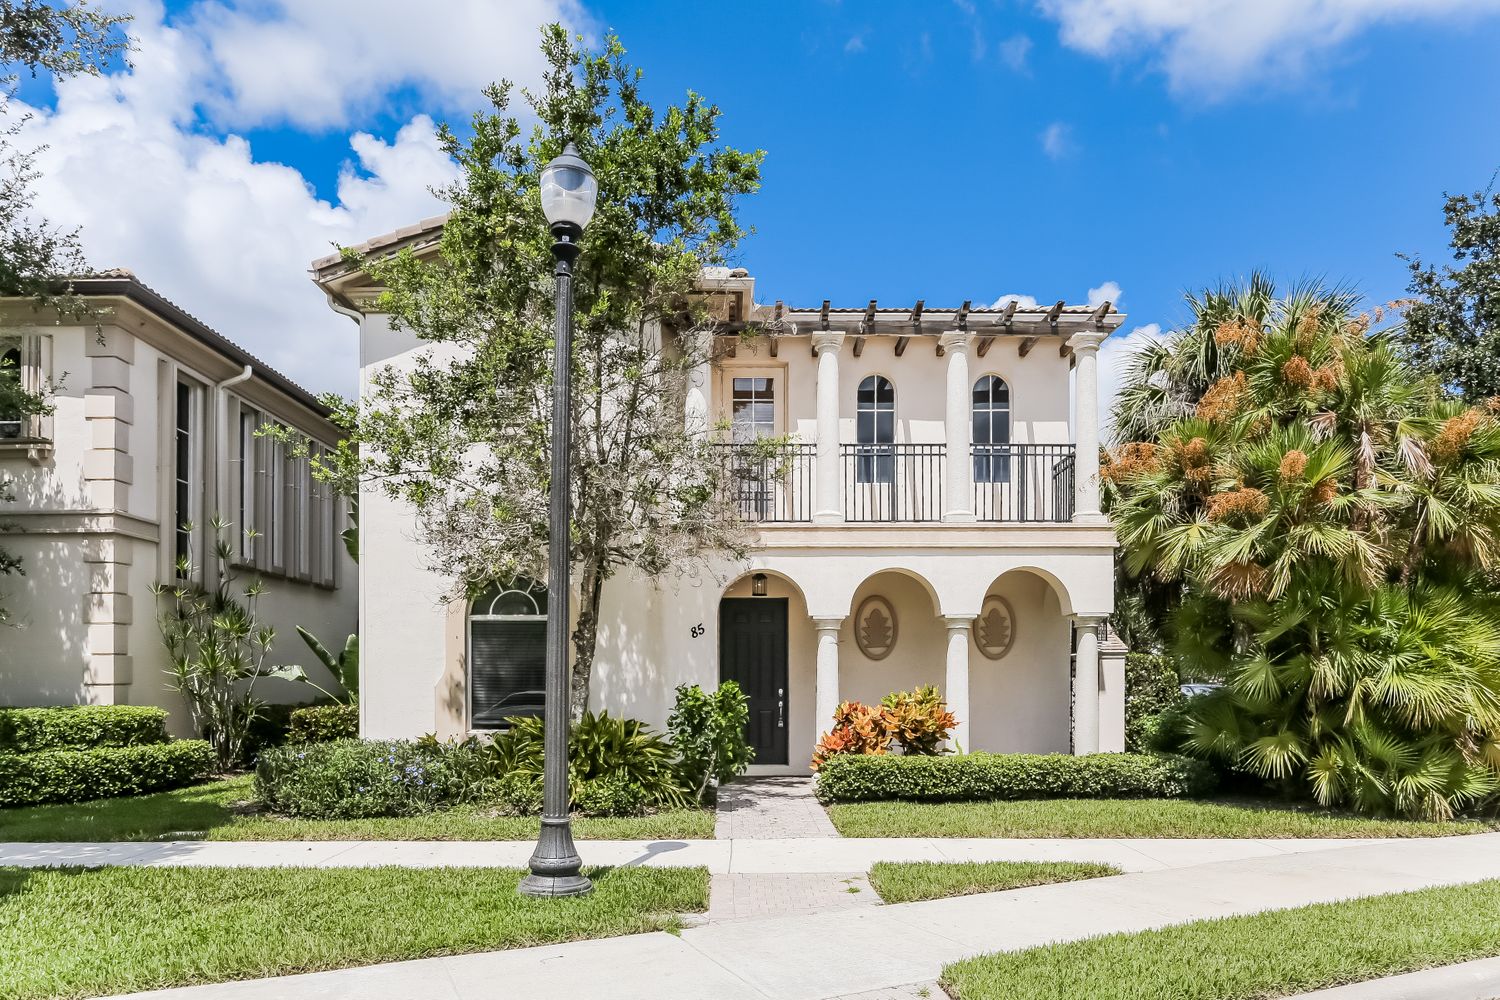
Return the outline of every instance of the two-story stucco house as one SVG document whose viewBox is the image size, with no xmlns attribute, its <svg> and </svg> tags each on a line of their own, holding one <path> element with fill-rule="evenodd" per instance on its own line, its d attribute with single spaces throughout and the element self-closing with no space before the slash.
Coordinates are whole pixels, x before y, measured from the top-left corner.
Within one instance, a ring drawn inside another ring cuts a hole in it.
<svg viewBox="0 0 1500 1000">
<path fill-rule="evenodd" d="M 333 448 L 340 437 L 326 410 L 314 397 L 122 270 L 74 282 L 92 317 L 71 319 L 22 299 L 0 300 L 0 347 L 13 363 L 2 372 L 36 391 L 55 383 L 52 414 L 20 420 L 0 415 L 0 477 L 10 481 L 16 499 L 0 508 L 1 546 L 21 558 L 25 575 L 0 577 L 11 622 L 0 628 L 0 705 L 113 704 L 161 705 L 178 734 L 191 727 L 184 705 L 169 687 L 153 585 L 176 583 L 179 563 L 190 562 L 196 583 L 215 570 L 211 518 L 228 521 L 234 564 L 244 582 L 264 578 L 259 617 L 277 630 L 271 662 L 302 665 L 316 682 L 332 688 L 332 679 L 293 631 L 301 624 L 328 643 L 339 643 L 356 628 L 356 573 L 339 534 L 347 524 L 346 503 L 309 478 L 307 461 L 290 457 L 279 443 L 254 434 L 265 423 L 281 424 L 309 437 L 316 447 Z M 282 681 L 264 682 L 257 692 L 271 700 L 308 700 L 312 689 Z"/>
<path fill-rule="evenodd" d="M 606 585 L 590 707 L 663 724 L 677 684 L 735 678 L 749 693 L 758 772 L 805 772 L 816 740 L 842 699 L 875 701 L 891 691 L 936 684 L 960 722 L 954 738 L 967 750 L 1058 752 L 1123 749 L 1123 656 L 1101 646 L 1101 629 L 1113 606 L 1114 531 L 1098 507 L 1097 347 L 1124 319 L 1109 307 L 993 308 L 818 304 L 808 309 L 755 303 L 754 279 L 741 269 L 704 275 L 703 294 L 716 297 L 726 348 L 692 377 L 682 419 L 705 434 L 727 426 L 723 450 L 738 472 L 740 514 L 754 524 L 755 544 L 746 563 L 725 562 L 695 577 L 654 583 L 622 575 Z M 506 715 L 535 711 L 541 702 L 544 595 L 498 584 L 475 600 L 447 600 L 451 587 L 428 571 L 411 511 L 372 493 L 361 501 L 362 727 L 367 736 L 455 735 L 495 729 Z M 312 267 L 333 308 L 358 322 L 363 386 L 380 366 L 410 364 L 422 344 L 373 309 L 374 292 L 365 276 L 332 257 Z M 369 242 L 366 252 L 431 248 L 442 229 L 438 218 Z M 791 457 L 765 464 L 745 444 L 768 435 L 793 437 Z M 765 334 L 737 344 L 748 325 Z"/>
</svg>

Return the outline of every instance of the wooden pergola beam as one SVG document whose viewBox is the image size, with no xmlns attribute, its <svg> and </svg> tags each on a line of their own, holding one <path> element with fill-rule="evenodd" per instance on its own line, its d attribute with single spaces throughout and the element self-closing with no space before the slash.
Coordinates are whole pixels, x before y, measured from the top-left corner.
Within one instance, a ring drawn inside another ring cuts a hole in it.
<svg viewBox="0 0 1500 1000">
<path fill-rule="evenodd" d="M 1059 348 L 1059 358 L 1067 358 L 1071 356 L 1073 352 L 1073 348 L 1066 343 L 1062 343 Z"/>
<path fill-rule="evenodd" d="M 1029 354 L 1038 341 L 1038 337 L 1033 336 L 1024 338 L 1019 345 L 1018 352 L 1019 357 L 1024 358 Z"/>
<path fill-rule="evenodd" d="M 972 300 L 964 300 L 955 318 L 957 328 L 966 331 L 968 324 L 968 314 L 972 304 Z"/>
<path fill-rule="evenodd" d="M 909 320 L 913 328 L 913 332 L 917 334 L 921 334 L 922 314 L 925 303 L 925 299 L 918 299 L 911 313 Z"/>
<path fill-rule="evenodd" d="M 1063 309 L 1065 305 L 1065 300 L 1058 300 L 1049 310 L 1046 316 L 1046 319 L 1049 325 L 1055 327 L 1058 323 Z"/>
<path fill-rule="evenodd" d="M 903 356 L 911 340 L 911 336 L 898 336 L 895 347 L 895 354 L 898 358 Z"/>
<path fill-rule="evenodd" d="M 869 301 L 862 324 L 862 331 L 867 334 L 872 333 L 877 305 L 877 300 L 873 298 Z"/>
<path fill-rule="evenodd" d="M 985 357 L 996 338 L 991 336 L 980 337 L 977 348 L 977 356 L 981 358 Z"/>
<path fill-rule="evenodd" d="M 1002 319 L 1003 324 L 1008 327 L 1012 324 L 1013 318 L 1017 308 L 1018 302 L 1016 299 L 1012 299 L 1006 304 Z"/>
<path fill-rule="evenodd" d="M 831 300 L 825 298 L 822 303 L 820 318 L 820 329 L 827 331 L 829 328 L 829 315 L 831 304 Z"/>
<path fill-rule="evenodd" d="M 1103 321 L 1110 311 L 1112 306 L 1112 302 L 1106 299 L 1094 312 L 1090 318 L 1097 329 L 1102 326 Z"/>
<path fill-rule="evenodd" d="M 778 357 L 779 349 L 779 337 L 773 334 L 769 338 L 769 356 L 774 359 Z"/>
<path fill-rule="evenodd" d="M 861 357 L 865 346 L 866 340 L 865 336 L 860 335 L 853 338 L 853 356 L 857 358 Z"/>
</svg>

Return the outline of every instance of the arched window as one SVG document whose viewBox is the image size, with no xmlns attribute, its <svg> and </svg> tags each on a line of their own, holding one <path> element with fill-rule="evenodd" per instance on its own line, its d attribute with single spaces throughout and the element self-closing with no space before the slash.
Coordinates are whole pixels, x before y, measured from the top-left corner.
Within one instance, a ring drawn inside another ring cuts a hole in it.
<svg viewBox="0 0 1500 1000">
<path fill-rule="evenodd" d="M 871 483 L 888 484 L 894 482 L 894 419 L 895 415 L 894 388 L 889 380 L 879 375 L 871 375 L 862 380 L 858 388 L 856 411 L 856 456 L 855 479 L 856 483 Z"/>
<path fill-rule="evenodd" d="M 1004 380 L 994 375 L 984 375 L 973 386 L 972 402 L 973 481 L 977 483 L 1009 483 L 1011 466 L 1010 429 L 1011 420 L 1009 387 Z"/>
<path fill-rule="evenodd" d="M 542 716 L 544 706 L 547 597 L 545 589 L 523 580 L 510 585 L 492 584 L 471 602 L 469 617 L 468 662 L 471 730 L 491 730 L 507 728 L 508 718 Z"/>
</svg>

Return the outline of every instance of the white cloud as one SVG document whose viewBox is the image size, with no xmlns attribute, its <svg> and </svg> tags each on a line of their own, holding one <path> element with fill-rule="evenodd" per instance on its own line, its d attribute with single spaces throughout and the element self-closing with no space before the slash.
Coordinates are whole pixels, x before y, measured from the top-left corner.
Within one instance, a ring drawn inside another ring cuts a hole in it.
<svg viewBox="0 0 1500 1000">
<path fill-rule="evenodd" d="M 1018 308 L 1027 309 L 1035 309 L 1039 303 L 1035 297 L 1028 295 L 1012 293 L 1002 295 L 992 303 L 990 308 L 998 309 L 1005 307 L 1010 301 L 1015 301 Z"/>
<path fill-rule="evenodd" d="M 859 32 L 849 37 L 844 45 L 844 52 L 850 54 L 862 52 L 866 49 L 865 32 Z"/>
<path fill-rule="evenodd" d="M 132 32 L 139 41 L 132 69 L 101 77 L 61 82 L 54 108 L 16 108 L 34 114 L 22 137 L 27 145 L 46 145 L 38 157 L 37 210 L 62 227 L 81 226 L 87 257 L 97 267 L 124 267 L 216 329 L 310 389 L 352 392 L 358 372 L 355 329 L 331 311 L 307 274 L 308 262 L 333 250 L 434 214 L 442 208 L 430 189 L 455 179 L 458 169 L 438 148 L 431 119 L 417 115 L 388 140 L 359 131 L 349 135 L 350 155 L 331 198 L 320 198 L 297 168 L 260 159 L 244 137 L 206 127 L 201 114 L 205 94 L 245 93 L 247 121 L 287 116 L 306 122 L 334 122 L 383 86 L 412 79 L 415 55 L 388 71 L 326 66 L 323 77 L 306 76 L 302 51 L 277 50 L 273 65 L 250 93 L 235 76 L 224 76 L 226 44 L 239 53 L 243 38 L 227 41 L 201 29 L 243 16 L 225 7 L 204 5 L 178 21 L 164 23 L 161 7 L 137 2 Z M 428 83 L 450 99 L 477 105 L 480 79 L 524 76 L 533 63 L 519 56 L 514 66 L 504 61 L 521 48 L 536 50 L 537 3 L 427 5 L 426 20 L 447 25 L 456 41 L 454 59 L 432 58 L 436 37 L 425 26 L 410 24 L 384 3 L 367 5 L 308 44 L 333 63 L 350 61 L 342 45 L 368 58 L 409 43 L 432 63 Z M 311 34 L 324 14 L 320 0 L 295 15 Z M 306 114 L 294 108 L 300 87 L 333 89 L 335 97 L 310 95 Z M 505 33 L 492 12 L 522 10 Z M 295 18 L 279 7 L 279 32 Z M 482 47 L 492 56 L 482 67 L 473 50 Z M 468 27 L 457 22 L 464 10 L 474 16 Z"/>
<path fill-rule="evenodd" d="M 1163 333 L 1159 324 L 1152 323 L 1136 327 L 1126 333 L 1117 333 L 1109 338 L 1101 345 L 1098 383 L 1099 411 L 1101 423 L 1101 438 L 1107 442 L 1111 439 L 1114 407 L 1125 372 L 1133 356 L 1145 347 L 1165 340 L 1168 335 Z"/>
<path fill-rule="evenodd" d="M 219 93 L 208 103 L 216 120 L 231 126 L 289 123 L 309 129 L 347 125 L 353 115 L 372 107 L 395 87 L 411 87 L 431 111 L 461 110 L 472 105 L 478 90 L 502 76 L 523 80 L 539 79 L 545 65 L 538 45 L 540 25 L 557 20 L 574 26 L 587 21 L 575 0 L 442 0 L 436 3 L 415 3 L 410 0 L 270 0 L 233 6 L 212 0 L 195 7 L 190 28 L 202 37 L 219 71 Z"/>
<path fill-rule="evenodd" d="M 1121 300 L 1122 290 L 1119 284 L 1113 281 L 1107 281 L 1097 287 L 1089 288 L 1087 296 L 1087 306 L 1098 307 L 1107 301 L 1112 303 L 1117 310 Z"/>
<path fill-rule="evenodd" d="M 1013 71 L 1023 73 L 1028 71 L 1028 61 L 1030 52 L 1033 46 L 1032 38 L 1024 34 L 1017 34 L 1006 39 L 998 44 L 997 50 L 1002 61 Z"/>
<path fill-rule="evenodd" d="M 1056 161 L 1072 154 L 1075 148 L 1071 126 L 1062 122 L 1054 122 L 1046 127 L 1039 136 L 1039 141 L 1045 154 Z"/>
<path fill-rule="evenodd" d="M 1500 10 L 1500 0 L 1037 0 L 1042 12 L 1060 22 L 1062 42 L 1071 47 L 1106 58 L 1142 51 L 1149 52 L 1175 92 L 1210 99 L 1221 97 L 1247 82 L 1271 80 L 1283 84 L 1304 76 L 1317 55 L 1329 52 L 1374 25 L 1477 15 Z"/>
</svg>

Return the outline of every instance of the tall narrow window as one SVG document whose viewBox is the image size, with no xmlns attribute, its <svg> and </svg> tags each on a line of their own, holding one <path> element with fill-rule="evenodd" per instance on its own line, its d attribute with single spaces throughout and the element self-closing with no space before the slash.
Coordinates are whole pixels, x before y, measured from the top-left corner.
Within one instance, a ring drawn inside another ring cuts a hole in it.
<svg viewBox="0 0 1500 1000">
<path fill-rule="evenodd" d="M 201 481 L 201 465 L 196 452 L 200 445 L 197 412 L 198 393 L 194 385 L 180 380 L 176 386 L 173 479 L 174 559 L 178 577 L 194 576 L 196 568 L 193 564 L 192 542 L 194 531 L 199 527 L 198 488 Z"/>
<path fill-rule="evenodd" d="M 19 403 L 20 393 L 24 388 L 22 362 L 22 350 L 19 342 L 8 345 L 0 341 L 0 439 L 15 439 L 22 436 L 24 416 L 20 407 L 5 408 L 5 404 L 14 401 Z"/>
<path fill-rule="evenodd" d="M 510 586 L 493 585 L 471 602 L 469 620 L 470 728 L 478 730 L 506 729 L 508 718 L 543 716 L 544 700 L 547 605 L 545 589 L 521 580 Z"/>
<path fill-rule="evenodd" d="M 891 484 L 894 480 L 894 421 L 895 413 L 894 388 L 891 382 L 883 376 L 873 375 L 863 379 L 858 388 L 856 414 L 856 455 L 855 480 L 859 483 Z"/>
<path fill-rule="evenodd" d="M 732 381 L 732 422 L 733 438 L 735 442 L 747 442 L 760 438 L 775 436 L 775 396 L 774 377 L 734 377 Z"/>
<path fill-rule="evenodd" d="M 1005 381 L 995 375 L 984 375 L 973 386 L 972 405 L 973 478 L 976 483 L 1009 483 L 1011 476 L 1011 453 L 1010 440 L 1011 420 L 1009 388 Z"/>
<path fill-rule="evenodd" d="M 258 425 L 257 415 L 253 410 L 241 409 L 239 433 L 238 520 L 240 561 L 248 565 L 254 565 L 257 522 L 256 513 L 256 488 L 258 471 L 256 429 Z"/>
</svg>

